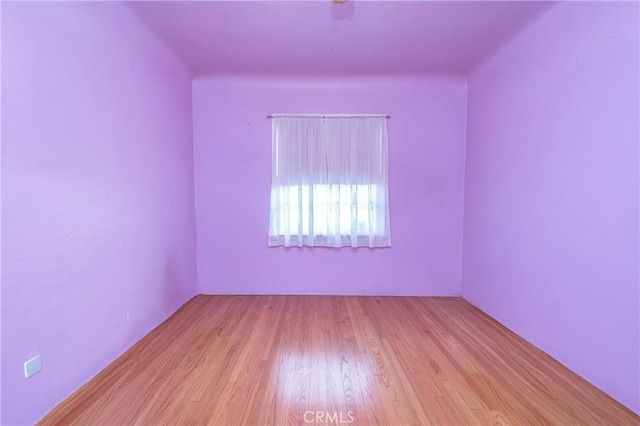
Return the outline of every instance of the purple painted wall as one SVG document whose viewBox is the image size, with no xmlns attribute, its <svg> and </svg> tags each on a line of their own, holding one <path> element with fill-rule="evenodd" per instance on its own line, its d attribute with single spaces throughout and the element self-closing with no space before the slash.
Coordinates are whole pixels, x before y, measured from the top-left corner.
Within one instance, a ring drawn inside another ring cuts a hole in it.
<svg viewBox="0 0 640 426">
<path fill-rule="evenodd" d="M 639 156 L 639 6 L 637 2 L 579 2 L 558 4 L 477 67 L 469 76 L 469 98 L 465 196 L 463 294 L 465 298 L 627 406 L 640 413 L 639 216 L 638 160 Z"/>
<path fill-rule="evenodd" d="M 217 7 L 233 8 L 239 21 L 248 19 L 243 5 L 72 2 L 2 3 L 2 178 L 1 403 L 3 424 L 31 424 L 197 293 L 462 295 L 632 409 L 640 413 L 639 208 L 638 3 L 574 3 L 557 5 L 476 67 L 470 75 L 467 107 L 467 78 L 399 76 L 281 78 L 250 76 L 197 78 L 191 86 L 190 73 L 138 19 L 166 34 L 166 40 L 185 52 L 183 18 L 198 25 L 190 34 L 197 42 L 213 28 L 206 16 L 216 16 Z M 264 116 L 273 112 L 389 112 L 392 249 L 266 248 L 271 164 L 270 121 Z M 422 14 L 460 44 L 459 34 L 430 11 L 433 7 L 459 23 L 457 8 L 467 8 L 467 44 L 450 56 L 416 55 L 406 45 L 392 62 L 363 45 L 367 37 L 342 44 L 337 27 L 310 17 L 309 25 L 322 25 L 318 41 L 299 43 L 279 34 L 290 27 L 275 25 L 272 45 L 281 47 L 280 36 L 306 56 L 305 64 L 279 61 L 273 72 L 300 65 L 300 72 L 334 74 L 351 70 L 366 74 L 435 70 L 458 70 L 510 31 L 485 32 L 476 4 L 432 2 L 417 16 L 407 5 L 372 5 L 358 10 L 353 36 L 364 37 L 389 7 L 405 10 L 397 24 L 420 49 L 442 49 L 441 37 L 415 38 L 412 34 L 423 29 Z M 265 44 L 260 30 L 239 50 L 221 49 L 229 61 L 204 53 L 220 48 L 215 37 L 187 56 L 193 68 L 196 61 L 212 62 L 201 69 L 245 71 L 271 58 L 271 49 L 249 57 L 253 44 Z M 520 20 L 548 6 L 491 4 L 494 22 Z M 22 377 L 22 362 L 36 354 L 42 354 L 44 371 L 27 380 Z M 223 29 L 243 41 L 247 38 L 229 18 Z M 274 4 L 264 5 L 300 23 L 289 8 Z M 198 225 L 197 282 L 194 201 Z M 327 38 L 339 46 L 326 57 Z M 186 15 L 173 13 L 173 7 L 186 7 Z M 465 205 L 463 253 L 463 193 Z"/>
<path fill-rule="evenodd" d="M 2 244 L 0 240 L 0 426 L 2 423 L 2 389 L 1 376 L 2 354 L 3 353 L 2 346 L 2 340 L 1 336 L 2 328 L 2 265 Z M 2 43 L 0 37 L 0 205 L 2 199 L 2 175 L 1 171 L 2 159 L 2 104 L 1 94 L 3 93 L 2 86 Z M 2 2 L 0 2 L 0 34 L 2 34 Z M 0 237 L 2 233 L 2 214 L 3 208 L 0 207 Z"/>
<path fill-rule="evenodd" d="M 168 316 L 196 292 L 191 99 L 191 77 L 157 39 L 140 25 L 123 4 L 80 2 L 4 3 L 2 14 L 2 210 L 2 424 L 32 424 Z M 23 378 L 22 363 L 36 354 L 42 354 L 43 370 L 29 379 Z"/>
<path fill-rule="evenodd" d="M 456 295 L 460 294 L 464 146 L 466 114 L 466 83 L 464 77 L 422 78 L 420 77 L 378 78 L 285 79 L 213 77 L 196 79 L 193 85 L 194 141 L 196 179 L 196 214 L 198 230 L 198 268 L 199 292 L 207 294 L 222 293 Z M 393 247 L 388 249 L 267 248 L 271 170 L 271 122 L 265 117 L 270 113 L 389 113 L 390 212 Z"/>
</svg>

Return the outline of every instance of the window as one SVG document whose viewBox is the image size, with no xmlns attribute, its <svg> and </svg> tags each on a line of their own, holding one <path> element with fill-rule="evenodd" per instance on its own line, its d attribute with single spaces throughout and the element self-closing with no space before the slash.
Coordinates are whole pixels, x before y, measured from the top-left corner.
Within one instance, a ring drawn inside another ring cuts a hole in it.
<svg viewBox="0 0 640 426">
<path fill-rule="evenodd" d="M 385 116 L 273 116 L 273 161 L 269 241 L 269 246 L 328 246 L 332 247 L 351 246 L 385 247 L 390 245 L 387 179 L 387 134 Z"/>
<path fill-rule="evenodd" d="M 275 225 L 276 235 L 293 234 L 328 236 L 330 231 L 329 223 L 336 223 L 335 230 L 342 236 L 352 235 L 352 225 L 356 226 L 356 232 L 360 235 L 365 235 L 369 233 L 369 229 L 373 227 L 373 233 L 377 235 L 381 234 L 375 208 L 376 192 L 376 185 L 315 185 L 311 187 L 307 186 L 282 186 L 276 189 L 279 193 L 274 196 L 282 202 L 282 209 L 287 212 L 279 217 L 279 221 Z M 355 206 L 356 210 L 355 214 L 356 220 L 352 220 L 352 208 L 351 210 L 352 191 L 355 192 L 356 201 Z M 313 232 L 311 232 L 311 218 L 313 218 Z M 340 206 L 348 206 L 348 208 L 340 208 Z M 285 216 L 290 219 L 285 221 Z M 301 205 L 302 211 L 299 211 Z"/>
</svg>

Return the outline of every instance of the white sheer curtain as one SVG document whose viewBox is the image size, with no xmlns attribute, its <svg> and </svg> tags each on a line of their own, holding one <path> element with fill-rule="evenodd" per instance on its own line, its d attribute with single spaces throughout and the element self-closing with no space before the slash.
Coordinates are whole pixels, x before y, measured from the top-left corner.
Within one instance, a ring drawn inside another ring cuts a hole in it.
<svg viewBox="0 0 640 426">
<path fill-rule="evenodd" d="M 269 246 L 318 246 L 339 247 L 346 246 L 385 247 L 391 245 L 389 223 L 387 145 L 387 125 L 385 116 L 371 115 L 347 116 L 284 116 L 274 115 L 272 119 L 272 154 L 273 158 L 269 237 Z"/>
</svg>

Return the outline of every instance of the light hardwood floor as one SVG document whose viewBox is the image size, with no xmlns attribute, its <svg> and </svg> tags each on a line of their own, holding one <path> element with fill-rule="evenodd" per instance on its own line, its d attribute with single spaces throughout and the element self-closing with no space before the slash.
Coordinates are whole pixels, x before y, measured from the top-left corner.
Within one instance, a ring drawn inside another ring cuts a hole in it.
<svg viewBox="0 0 640 426">
<path fill-rule="evenodd" d="M 203 424 L 222 425 L 359 424 L 383 425 L 436 424 L 442 425 L 537 424 L 640 425 L 640 418 L 465 301 L 455 298 L 303 296 L 197 296 L 45 417 L 41 424 L 159 425 Z"/>
</svg>

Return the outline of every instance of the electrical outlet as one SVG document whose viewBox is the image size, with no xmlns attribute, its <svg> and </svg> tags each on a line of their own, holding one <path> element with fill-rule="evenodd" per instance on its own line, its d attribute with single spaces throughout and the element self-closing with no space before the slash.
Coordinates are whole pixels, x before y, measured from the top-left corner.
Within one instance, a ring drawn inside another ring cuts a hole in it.
<svg viewBox="0 0 640 426">
<path fill-rule="evenodd" d="M 24 363 L 24 371 L 25 379 L 37 373 L 42 369 L 42 365 L 41 356 L 37 355 Z"/>
</svg>

